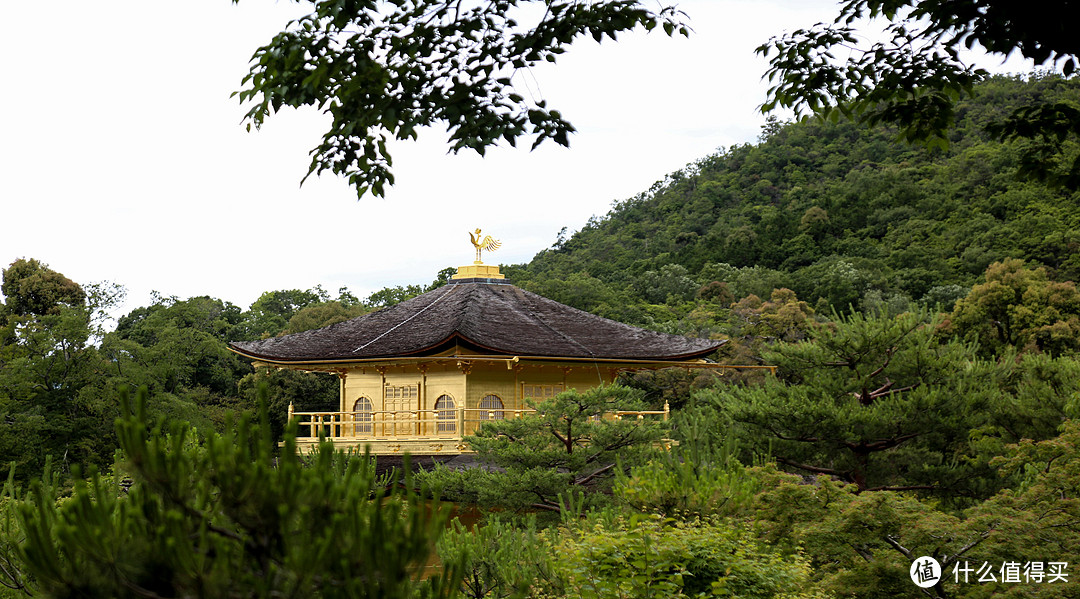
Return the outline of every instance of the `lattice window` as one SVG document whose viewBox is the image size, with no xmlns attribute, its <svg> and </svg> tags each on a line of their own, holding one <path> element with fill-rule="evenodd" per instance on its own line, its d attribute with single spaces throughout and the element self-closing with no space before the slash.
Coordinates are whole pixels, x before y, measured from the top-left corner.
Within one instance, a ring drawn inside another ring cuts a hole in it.
<svg viewBox="0 0 1080 599">
<path fill-rule="evenodd" d="M 479 406 L 480 411 L 480 420 L 500 420 L 504 419 L 504 404 L 501 398 L 494 394 L 489 394 L 481 399 Z"/>
<path fill-rule="evenodd" d="M 354 428 L 355 434 L 364 433 L 369 434 L 373 432 L 372 419 L 373 406 L 370 399 L 366 397 L 360 397 L 355 402 L 352 409 L 354 413 L 353 417 L 355 422 Z"/>
<path fill-rule="evenodd" d="M 436 411 L 436 429 L 438 433 L 456 433 L 457 415 L 454 399 L 448 395 L 442 395 L 436 401 L 434 408 Z"/>
<path fill-rule="evenodd" d="M 384 410 L 391 412 L 385 415 L 384 425 L 381 429 L 382 433 L 395 435 L 412 434 L 416 424 L 415 410 L 419 410 L 419 383 L 410 385 L 385 385 L 385 393 Z"/>
<path fill-rule="evenodd" d="M 387 400 L 416 399 L 419 397 L 419 384 L 415 384 L 411 385 L 387 385 L 385 388 L 385 396 Z"/>
<path fill-rule="evenodd" d="M 565 390 L 563 384 L 548 384 L 544 385 L 538 384 L 523 384 L 522 389 L 522 397 L 526 399 L 546 400 L 551 398 Z"/>
</svg>

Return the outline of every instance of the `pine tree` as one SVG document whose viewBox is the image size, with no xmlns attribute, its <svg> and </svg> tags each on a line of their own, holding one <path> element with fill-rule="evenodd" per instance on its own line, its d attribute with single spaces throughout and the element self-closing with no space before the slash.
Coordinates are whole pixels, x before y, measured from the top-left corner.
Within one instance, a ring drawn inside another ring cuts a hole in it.
<svg viewBox="0 0 1080 599">
<path fill-rule="evenodd" d="M 17 551 L 30 589 L 46 597 L 446 597 L 454 594 L 446 570 L 432 573 L 425 570 L 445 521 L 442 512 L 425 504 L 415 492 L 400 487 L 391 477 L 377 477 L 370 459 L 336 452 L 326 443 L 306 457 L 298 454 L 291 433 L 279 453 L 272 441 L 264 403 L 257 421 L 243 416 L 223 434 L 213 434 L 200 444 L 186 423 L 146 423 L 146 391 L 133 402 L 122 396 L 122 416 L 115 424 L 123 453 L 113 478 L 92 473 L 89 480 L 76 482 L 72 496 L 61 500 L 48 480 L 36 482 L 18 506 L 25 540 Z"/>
</svg>

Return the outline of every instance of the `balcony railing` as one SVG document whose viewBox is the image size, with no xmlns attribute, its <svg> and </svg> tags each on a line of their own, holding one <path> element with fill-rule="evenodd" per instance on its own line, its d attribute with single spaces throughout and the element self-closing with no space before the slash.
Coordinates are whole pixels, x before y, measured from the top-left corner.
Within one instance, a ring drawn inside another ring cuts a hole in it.
<svg viewBox="0 0 1080 599">
<path fill-rule="evenodd" d="M 315 439 L 321 436 L 329 439 L 358 440 L 410 439 L 419 440 L 460 440 L 466 435 L 474 434 L 483 422 L 522 417 L 536 412 L 531 409 L 489 409 L 471 408 L 363 411 L 343 412 L 296 412 L 290 404 L 288 414 L 289 420 L 298 419 L 298 437 Z M 609 412 L 593 417 L 616 420 L 656 418 L 667 420 L 670 414 L 669 406 L 665 403 L 664 410 L 624 411 Z"/>
</svg>

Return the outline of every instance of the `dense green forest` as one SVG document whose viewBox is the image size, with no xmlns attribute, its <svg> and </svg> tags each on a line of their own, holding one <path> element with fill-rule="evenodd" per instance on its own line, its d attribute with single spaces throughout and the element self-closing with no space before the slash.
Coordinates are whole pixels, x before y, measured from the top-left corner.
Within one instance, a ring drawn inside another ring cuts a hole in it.
<svg viewBox="0 0 1080 599">
<path fill-rule="evenodd" d="M 1057 101 L 1077 98 L 1077 83 L 1050 76 L 1030 79 L 997 77 L 977 86 L 975 97 L 961 103 L 948 149 L 928 149 L 899 142 L 887 128 L 867 129 L 851 123 L 811 120 L 794 124 L 772 123 L 762 131 L 760 143 L 728 148 L 667 176 L 650 190 L 615 205 L 605 217 L 594 217 L 572 236 L 561 235 L 554 245 L 529 263 L 511 270 L 514 281 L 571 305 L 640 324 L 672 315 L 643 305 L 665 305 L 675 311 L 707 292 L 703 287 L 714 281 L 725 283 L 724 299 L 754 294 L 766 299 L 774 288 L 786 287 L 819 312 L 872 309 L 884 302 L 897 307 L 942 303 L 946 309 L 976 283 L 990 264 L 1010 257 L 1048 268 L 1051 278 L 1074 281 L 1080 272 L 1080 195 L 1034 182 L 1021 182 L 1015 178 L 1020 144 L 991 141 L 983 126 L 1030 99 Z"/>
<path fill-rule="evenodd" d="M 336 405 L 337 378 L 293 371 L 255 372 L 225 344 L 314 329 L 385 307 L 445 284 L 453 269 L 445 269 L 429 284 L 387 288 L 361 299 L 344 289 L 270 290 L 246 309 L 210 296 L 156 298 L 110 324 L 106 316 L 124 295 L 120 286 L 74 282 L 29 256 L 4 268 L 0 317 L 0 462 L 10 481 L 0 551 L 0 583 L 56 596 L 109 587 L 129 596 L 195 596 L 236 593 L 238 584 L 263 585 L 257 596 L 273 596 L 278 584 L 328 596 L 631 597 L 922 597 L 907 575 L 916 556 L 936 556 L 948 572 L 929 596 L 1080 597 L 1080 326 L 1080 193 L 1014 176 L 1034 141 L 993 142 L 983 127 L 1027 101 L 1080 102 L 1080 82 L 1047 75 L 990 78 L 959 106 L 949 146 L 929 149 L 899 143 L 893 131 L 840 121 L 769 122 L 757 143 L 719 150 L 621 203 L 523 264 L 502 266 L 513 284 L 605 317 L 668 332 L 730 340 L 714 358 L 727 364 L 774 364 L 777 374 L 715 376 L 666 370 L 627 377 L 615 388 L 560 396 L 540 406 L 543 418 L 487 425 L 473 441 L 481 459 L 496 467 L 460 472 L 437 468 L 399 485 L 372 472 L 364 460 L 320 452 L 307 464 L 274 455 L 290 400 L 301 409 Z M 424 568 L 437 536 L 445 576 L 422 586 L 355 587 L 348 568 L 368 568 L 405 581 Z M 443 525 L 420 500 L 431 494 L 492 510 L 481 528 Z M 591 419 L 596 412 L 662 405 L 666 400 L 676 412 L 665 426 L 628 428 Z M 1004 579 L 1006 563 L 1062 569 L 1065 580 Z M 956 584 L 951 567 L 1000 567 L 995 582 Z M 310 575 L 334 544 L 354 548 L 353 562 L 334 562 L 323 577 Z M 96 536 L 132 548 L 115 554 L 92 545 Z M 204 565 L 210 545 L 231 571 Z M 583 439 L 573 452 L 551 441 L 572 436 Z M 376 541 L 363 530 L 374 521 L 388 532 Z M 662 438 L 679 442 L 668 453 L 656 450 Z M 383 494 L 396 511 L 380 520 Z M 262 425 L 249 416 L 260 402 Z M 132 403 L 128 388 L 145 388 Z M 357 511 L 339 509 L 346 497 Z"/>
</svg>

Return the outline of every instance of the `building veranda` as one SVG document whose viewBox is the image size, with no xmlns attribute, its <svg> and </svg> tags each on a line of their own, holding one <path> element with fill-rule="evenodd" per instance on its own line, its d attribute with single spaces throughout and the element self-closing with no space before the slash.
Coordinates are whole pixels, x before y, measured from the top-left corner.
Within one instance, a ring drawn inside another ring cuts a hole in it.
<svg viewBox="0 0 1080 599">
<path fill-rule="evenodd" d="M 518 417 L 529 412 L 529 399 L 543 400 L 569 388 L 584 390 L 613 382 L 621 372 L 672 367 L 695 368 L 718 367 L 704 358 L 722 345 L 723 341 L 689 338 L 646 330 L 609 320 L 555 302 L 510 284 L 497 269 L 479 261 L 461 268 L 447 285 L 388 308 L 323 328 L 260 341 L 232 343 L 230 349 L 253 360 L 256 368 L 276 367 L 337 374 L 340 384 L 338 411 L 294 413 L 290 405 L 290 417 L 300 420 L 300 446 L 316 443 L 321 434 L 343 448 L 369 448 L 372 454 L 451 455 L 470 452 L 464 439 L 484 421 Z M 610 418 L 667 418 L 665 411 L 606 414 Z"/>
</svg>

